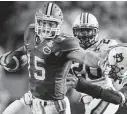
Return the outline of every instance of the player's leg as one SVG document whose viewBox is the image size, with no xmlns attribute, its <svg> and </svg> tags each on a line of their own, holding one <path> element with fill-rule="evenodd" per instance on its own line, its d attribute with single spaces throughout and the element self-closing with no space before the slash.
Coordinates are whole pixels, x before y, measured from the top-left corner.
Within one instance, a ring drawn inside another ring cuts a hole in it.
<svg viewBox="0 0 127 114">
<path fill-rule="evenodd" d="M 103 113 L 104 114 L 114 114 L 118 111 L 119 105 L 114 105 L 116 104 L 109 103 L 108 107 L 107 107 Z"/>
<path fill-rule="evenodd" d="M 89 105 L 86 110 L 86 114 L 110 114 L 108 113 L 113 114 L 115 114 L 117 111 L 119 107 L 119 105 L 114 105 L 116 104 L 109 103 L 100 99 L 93 99 Z"/>
<path fill-rule="evenodd" d="M 19 100 L 16 100 L 8 106 L 2 114 L 18 114 L 18 112 L 24 108 L 24 104 Z"/>
<path fill-rule="evenodd" d="M 94 99 L 92 97 L 86 94 L 82 93 L 81 94 L 81 98 L 80 96 L 79 102 L 83 104 L 84 106 L 85 111 L 88 106 L 89 106 L 90 102 Z"/>
<path fill-rule="evenodd" d="M 69 99 L 65 96 L 64 100 L 66 105 L 65 108 L 65 114 L 71 114 L 70 103 Z"/>
<path fill-rule="evenodd" d="M 10 97 L 9 93 L 7 93 L 9 92 L 3 89 L 2 87 L 2 90 L 0 86 L 0 114 L 2 114 L 2 113 L 5 109 L 6 108 L 8 103 L 9 103 Z"/>
<path fill-rule="evenodd" d="M 70 103 L 68 98 L 66 96 L 63 100 L 59 100 L 55 101 L 49 100 L 45 101 L 47 100 L 43 100 L 36 98 L 34 98 L 32 102 L 31 109 L 33 113 L 34 114 L 71 114 L 70 107 Z"/>
<path fill-rule="evenodd" d="M 62 100 L 54 101 L 55 102 L 50 105 L 45 106 L 44 109 L 46 114 L 71 114 L 70 105 L 69 99 L 66 97 Z M 50 104 L 48 102 L 51 102 L 49 101 L 48 101 L 47 100 L 47 104 Z"/>
<path fill-rule="evenodd" d="M 20 110 L 24 110 L 25 107 L 28 107 L 29 108 L 30 103 L 31 105 L 31 96 L 29 92 L 25 94 L 20 100 L 16 100 L 7 107 L 2 114 L 19 114 Z"/>
</svg>

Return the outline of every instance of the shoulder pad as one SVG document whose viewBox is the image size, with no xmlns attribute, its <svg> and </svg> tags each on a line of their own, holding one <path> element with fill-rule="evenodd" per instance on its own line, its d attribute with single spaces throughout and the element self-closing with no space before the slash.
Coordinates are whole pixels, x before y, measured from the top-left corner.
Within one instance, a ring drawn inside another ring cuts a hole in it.
<svg viewBox="0 0 127 114">
<path fill-rule="evenodd" d="M 63 33 L 61 33 L 57 38 L 57 40 L 55 41 L 60 42 L 66 39 L 75 38 L 73 36 Z"/>
<path fill-rule="evenodd" d="M 100 40 L 101 43 L 110 44 L 118 44 L 118 42 L 116 40 L 112 39 L 104 39 Z"/>
<path fill-rule="evenodd" d="M 102 39 L 101 41 L 100 39 L 100 44 L 104 45 L 104 44 L 108 46 L 109 47 L 115 45 L 119 44 L 118 43 L 116 40 L 110 39 Z"/>
<path fill-rule="evenodd" d="M 68 37 L 73 37 L 73 36 L 68 34 L 62 33 L 59 35 L 62 37 L 70 38 Z"/>
<path fill-rule="evenodd" d="M 125 47 L 127 47 L 127 43 L 120 43 L 116 45 L 109 47 L 112 49 L 118 47 L 122 47 L 120 46 Z"/>
<path fill-rule="evenodd" d="M 28 28 L 35 28 L 35 24 L 33 23 L 31 24 L 29 24 Z"/>
<path fill-rule="evenodd" d="M 119 43 L 115 40 L 113 39 L 110 39 L 111 43 L 111 44 L 116 45 Z"/>
<path fill-rule="evenodd" d="M 77 40 L 74 36 L 73 38 L 68 38 L 55 43 L 54 48 L 54 52 L 67 51 L 75 50 L 80 48 L 79 42 L 78 39 Z"/>
</svg>

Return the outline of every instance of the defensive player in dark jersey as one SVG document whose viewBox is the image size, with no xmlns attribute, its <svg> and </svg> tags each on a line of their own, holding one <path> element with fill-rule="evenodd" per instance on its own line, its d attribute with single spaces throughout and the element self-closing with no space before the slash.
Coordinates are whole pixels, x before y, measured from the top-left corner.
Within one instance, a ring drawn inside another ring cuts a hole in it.
<svg viewBox="0 0 127 114">
<path fill-rule="evenodd" d="M 24 35 L 24 44 L 26 45 L 20 48 L 15 51 L 9 52 L 5 54 L 1 57 L 1 64 L 6 70 L 11 71 L 15 71 L 20 68 L 24 66 L 27 62 L 28 63 L 30 91 L 24 95 L 24 97 L 19 100 L 14 101 L 3 113 L 4 114 L 14 114 L 18 112 L 19 110 L 25 106 L 31 106 L 32 112 L 35 114 L 62 114 L 70 114 L 69 105 L 67 98 L 65 97 L 67 89 L 66 88 L 66 75 L 67 75 L 71 65 L 73 59 L 73 61 L 75 61 L 86 64 L 89 63 L 90 66 L 97 66 L 100 59 L 99 55 L 94 53 L 93 51 L 85 51 L 80 47 L 77 39 L 60 33 L 61 28 L 63 21 L 63 15 L 61 9 L 55 4 L 51 3 L 47 3 L 37 10 L 35 17 L 35 23 L 29 25 Z M 91 59 L 94 55 L 94 60 L 91 61 Z"/>
</svg>

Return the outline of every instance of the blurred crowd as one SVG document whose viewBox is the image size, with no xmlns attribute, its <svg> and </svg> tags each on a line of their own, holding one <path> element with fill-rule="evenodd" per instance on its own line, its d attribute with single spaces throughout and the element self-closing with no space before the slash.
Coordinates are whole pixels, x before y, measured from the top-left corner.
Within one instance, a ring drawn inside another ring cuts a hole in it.
<svg viewBox="0 0 127 114">
<path fill-rule="evenodd" d="M 64 33 L 71 34 L 72 36 L 72 24 L 76 16 L 81 12 L 89 12 L 95 15 L 97 18 L 99 22 L 100 26 L 100 32 L 99 37 L 100 39 L 107 38 L 111 39 L 109 38 L 115 39 L 121 42 L 127 42 L 127 1 L 56 1 L 55 3 L 60 6 L 60 7 L 63 11 L 64 15 L 64 25 L 62 29 Z M 0 16 L 1 14 L 0 21 L 0 43 L 1 49 L 0 47 L 1 52 L 0 53 L 2 53 L 6 52 L 10 50 L 14 50 L 22 45 L 23 45 L 23 35 L 26 28 L 34 19 L 34 15 L 37 8 L 43 4 L 43 2 L 37 1 L 38 2 L 32 1 L 24 1 L 6 2 L 2 2 L 1 0 L 0 5 Z M 0 91 L 5 92 L 7 96 L 6 98 L 5 105 L 7 105 L 14 100 L 19 98 L 27 91 L 28 87 L 28 79 L 27 70 L 23 69 L 21 71 L 14 73 L 8 73 L 5 71 L 2 73 L 0 73 L 0 85 Z M 68 95 L 72 103 L 71 105 L 73 114 L 75 114 L 80 111 L 82 113 L 83 109 L 82 105 L 77 102 L 79 95 L 77 92 L 74 97 L 74 94 L 70 94 L 75 90 L 72 90 Z M 123 108 L 117 113 L 120 114 L 125 114 L 125 109 Z M 77 109 L 79 110 L 74 110 L 75 107 L 79 108 Z M 3 70 L 0 66 L 0 72 Z M 1 85 L 1 82 L 3 83 L 1 87 Z M 2 88 L 6 88 L 5 89 L 1 89 L 2 86 Z"/>
</svg>

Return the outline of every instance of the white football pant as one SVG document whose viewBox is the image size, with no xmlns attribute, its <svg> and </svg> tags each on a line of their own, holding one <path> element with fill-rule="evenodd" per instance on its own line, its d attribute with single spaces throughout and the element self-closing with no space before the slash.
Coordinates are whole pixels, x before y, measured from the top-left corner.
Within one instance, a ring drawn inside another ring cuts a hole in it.
<svg viewBox="0 0 127 114">
<path fill-rule="evenodd" d="M 33 114 L 71 114 L 70 105 L 69 99 L 66 97 L 62 100 L 53 101 L 51 100 L 43 100 L 33 97 L 30 91 L 24 95 L 20 100 L 16 100 L 8 106 L 2 114 L 19 114 L 19 112 L 25 108 L 31 109 L 32 113 Z M 31 113 L 29 110 L 29 114 Z"/>
</svg>

